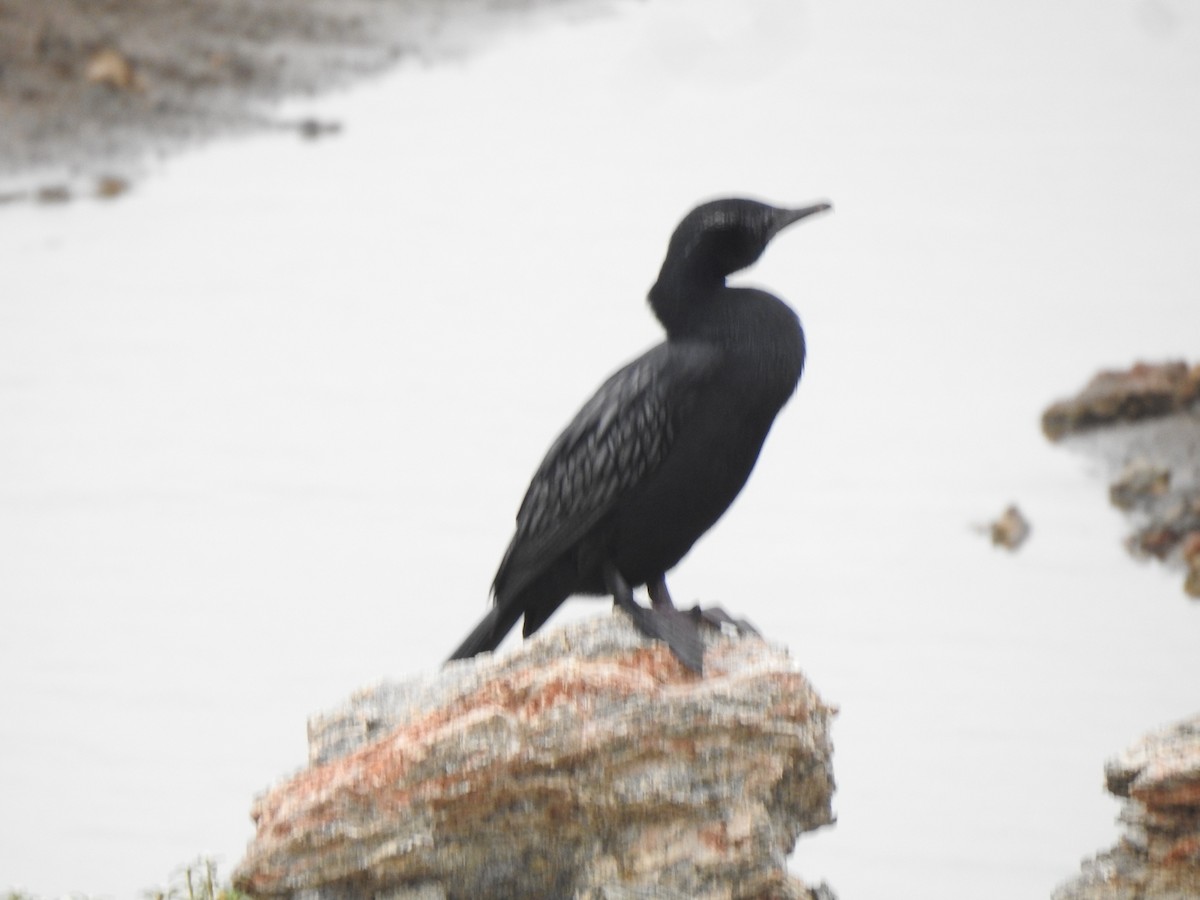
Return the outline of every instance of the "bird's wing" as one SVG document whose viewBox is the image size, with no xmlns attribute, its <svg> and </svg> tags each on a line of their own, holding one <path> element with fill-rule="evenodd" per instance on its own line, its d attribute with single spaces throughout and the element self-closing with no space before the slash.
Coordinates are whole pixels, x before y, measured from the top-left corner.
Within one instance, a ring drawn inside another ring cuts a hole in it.
<svg viewBox="0 0 1200 900">
<path fill-rule="evenodd" d="M 613 374 L 596 392 L 552 445 L 531 482 L 518 513 L 516 533 L 501 564 L 493 587 L 495 593 L 516 594 L 578 540 L 667 457 L 679 423 L 689 412 L 689 398 L 708 377 L 717 362 L 717 352 L 702 344 L 674 342 L 660 344 Z"/>
</svg>

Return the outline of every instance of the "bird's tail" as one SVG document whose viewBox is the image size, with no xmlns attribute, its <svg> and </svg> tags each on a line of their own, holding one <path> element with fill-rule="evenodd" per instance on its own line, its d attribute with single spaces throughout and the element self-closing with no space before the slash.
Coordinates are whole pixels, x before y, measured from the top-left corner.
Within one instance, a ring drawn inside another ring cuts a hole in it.
<svg viewBox="0 0 1200 900">
<path fill-rule="evenodd" d="M 458 660 L 472 657 L 482 652 L 495 650 L 522 615 L 522 610 L 497 605 L 487 614 L 449 658 L 449 660 Z"/>
</svg>

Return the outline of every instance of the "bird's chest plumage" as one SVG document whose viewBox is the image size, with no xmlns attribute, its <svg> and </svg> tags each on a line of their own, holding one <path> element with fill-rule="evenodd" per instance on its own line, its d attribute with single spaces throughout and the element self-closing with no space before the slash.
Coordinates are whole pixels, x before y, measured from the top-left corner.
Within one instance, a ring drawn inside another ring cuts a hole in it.
<svg viewBox="0 0 1200 900">
<path fill-rule="evenodd" d="M 777 359 L 744 356 L 733 360 L 696 398 L 695 405 L 676 426 L 672 451 L 664 462 L 664 472 L 675 467 L 689 474 L 687 478 L 667 479 L 672 488 L 686 495 L 696 504 L 713 507 L 713 520 L 726 508 L 743 486 L 755 464 L 763 443 L 777 414 L 794 390 L 798 378 L 781 369 Z"/>
<path fill-rule="evenodd" d="M 748 479 L 775 417 L 796 387 L 803 364 L 803 337 L 797 322 L 791 330 L 786 323 L 767 338 L 722 348 L 707 379 L 691 386 L 686 402 L 675 405 L 670 451 L 654 475 L 623 507 L 613 523 L 612 544 L 620 570 L 635 583 L 672 568 L 729 507 Z"/>
</svg>

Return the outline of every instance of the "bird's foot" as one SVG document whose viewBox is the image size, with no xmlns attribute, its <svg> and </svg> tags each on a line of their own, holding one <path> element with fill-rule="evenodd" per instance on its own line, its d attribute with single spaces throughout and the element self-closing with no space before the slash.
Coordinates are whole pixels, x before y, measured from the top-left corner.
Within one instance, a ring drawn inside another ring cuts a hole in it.
<svg viewBox="0 0 1200 900">
<path fill-rule="evenodd" d="M 616 604 L 629 615 L 640 632 L 653 640 L 661 641 L 667 645 L 677 659 L 688 669 L 698 674 L 703 674 L 704 647 L 698 620 L 685 611 L 673 609 L 648 609 L 636 603 L 632 606 L 624 604 Z"/>
<path fill-rule="evenodd" d="M 642 629 L 647 634 L 665 642 L 679 661 L 688 669 L 698 674 L 703 674 L 704 644 L 697 621 L 686 612 L 672 608 L 657 608 L 646 611 L 654 620 L 654 634 Z"/>
<path fill-rule="evenodd" d="M 661 601 L 656 602 L 654 608 L 648 609 L 635 602 L 632 590 L 615 568 L 609 565 L 603 572 L 607 586 L 613 596 L 614 603 L 630 616 L 638 630 L 648 637 L 666 643 L 677 659 L 688 669 L 698 674 L 703 674 L 704 646 L 698 623 L 689 613 L 678 610 L 671 605 L 659 605 Z"/>
<path fill-rule="evenodd" d="M 676 609 L 665 581 L 665 575 L 659 575 L 656 579 L 648 582 L 647 587 L 652 605 L 655 609 L 667 609 L 673 611 Z"/>
<path fill-rule="evenodd" d="M 761 636 L 760 632 L 750 623 L 745 619 L 733 617 L 721 607 L 717 606 L 705 608 L 697 605 L 685 613 L 698 623 L 702 623 L 722 631 L 731 630 L 740 635 L 746 635 Z"/>
</svg>

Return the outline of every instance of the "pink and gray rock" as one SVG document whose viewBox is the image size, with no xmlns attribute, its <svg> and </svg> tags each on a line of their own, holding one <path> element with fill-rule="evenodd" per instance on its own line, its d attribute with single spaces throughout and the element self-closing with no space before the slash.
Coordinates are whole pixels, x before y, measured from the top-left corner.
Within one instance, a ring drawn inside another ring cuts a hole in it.
<svg viewBox="0 0 1200 900">
<path fill-rule="evenodd" d="M 309 722 L 310 766 L 257 799 L 252 813 L 258 831 L 235 875 L 235 886 L 258 897 L 342 900 L 379 897 L 436 900 L 489 897 L 556 898 L 832 898 L 828 887 L 808 888 L 788 873 L 785 862 L 800 834 L 833 822 L 830 723 L 835 711 L 820 699 L 785 651 L 754 636 L 711 634 L 702 678 L 685 670 L 664 646 L 646 640 L 621 613 L 538 634 L 510 654 L 456 662 L 431 675 L 360 692 L 343 707 Z"/>
<path fill-rule="evenodd" d="M 1081 876 L 1056 890 L 1052 900 L 1195 900 L 1200 897 L 1200 714 L 1149 734 L 1105 766 L 1108 791 L 1126 801 L 1119 817 L 1125 832 L 1116 846 L 1083 863 Z"/>
</svg>

